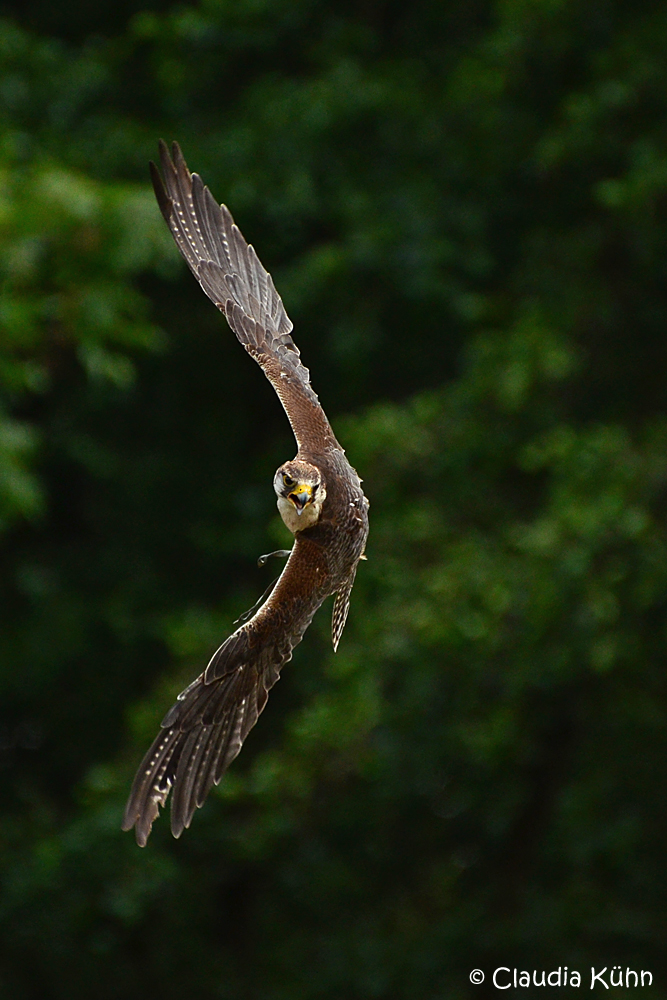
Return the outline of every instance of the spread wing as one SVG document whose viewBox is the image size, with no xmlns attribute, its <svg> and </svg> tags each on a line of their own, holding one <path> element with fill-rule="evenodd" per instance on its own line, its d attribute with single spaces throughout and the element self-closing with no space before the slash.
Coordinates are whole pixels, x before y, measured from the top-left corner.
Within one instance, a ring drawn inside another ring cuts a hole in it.
<svg viewBox="0 0 667 1000">
<path fill-rule="evenodd" d="M 134 827 L 138 844 L 145 847 L 153 822 L 172 791 L 171 828 L 176 838 L 190 825 L 195 810 L 202 805 L 212 786 L 218 784 L 228 766 L 238 754 L 246 737 L 266 704 L 269 690 L 278 680 L 282 667 L 291 659 L 293 649 L 301 640 L 316 611 L 328 593 L 324 557 L 313 542 L 297 537 L 288 562 L 269 597 L 253 617 L 233 633 L 214 654 L 205 671 L 181 693 L 161 724 L 161 730 L 140 765 L 132 787 L 123 822 L 124 831 Z"/>
<path fill-rule="evenodd" d="M 245 348 L 258 362 L 275 389 L 285 409 L 300 449 L 316 453 L 331 446 L 339 447 L 323 410 L 310 384 L 309 371 L 300 361 L 300 353 L 290 334 L 293 327 L 271 278 L 260 262 L 252 246 L 247 244 L 226 206 L 217 203 L 198 175 L 190 173 L 177 142 L 172 145 L 173 163 L 165 143 L 161 140 L 159 148 L 164 184 L 155 164 L 151 163 L 151 176 L 160 209 L 184 258 L 206 294 L 225 315 L 231 328 Z"/>
</svg>

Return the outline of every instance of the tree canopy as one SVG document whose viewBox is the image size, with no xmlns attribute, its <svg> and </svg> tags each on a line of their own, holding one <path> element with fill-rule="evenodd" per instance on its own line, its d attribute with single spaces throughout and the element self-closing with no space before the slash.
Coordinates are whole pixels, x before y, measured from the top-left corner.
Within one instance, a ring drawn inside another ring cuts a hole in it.
<svg viewBox="0 0 667 1000">
<path fill-rule="evenodd" d="M 394 0 L 202 0 L 198 4 L 4 3 L 0 31 L 0 722 L 0 994 L 12 1000 L 173 996 L 315 1000 L 482 997 L 495 967 L 652 970 L 652 997 L 665 992 L 667 683 L 667 8 L 656 2 L 529 0 L 399 3 Z M 174 842 L 163 817 L 143 852 L 119 825 L 133 773 L 167 708 L 270 581 L 255 557 L 287 541 L 270 485 L 275 467 L 295 453 L 291 432 L 274 393 L 180 261 L 155 202 L 146 171 L 160 137 L 179 140 L 190 166 L 229 207 L 281 292 L 316 390 L 371 500 L 371 536 L 339 652 L 332 654 L 327 613 L 317 617 L 240 756 L 183 838 Z M 486 986 L 469 983 L 472 968 L 486 971 Z"/>
</svg>

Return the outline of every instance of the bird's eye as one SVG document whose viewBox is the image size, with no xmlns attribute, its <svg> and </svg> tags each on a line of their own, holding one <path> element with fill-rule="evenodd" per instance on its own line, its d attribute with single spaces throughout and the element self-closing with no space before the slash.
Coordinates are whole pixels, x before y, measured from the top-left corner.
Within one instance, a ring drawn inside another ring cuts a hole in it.
<svg viewBox="0 0 667 1000">
<path fill-rule="evenodd" d="M 287 474 L 283 474 L 283 479 L 284 485 L 288 488 L 292 488 L 296 484 L 296 480 L 295 480 Z"/>
</svg>

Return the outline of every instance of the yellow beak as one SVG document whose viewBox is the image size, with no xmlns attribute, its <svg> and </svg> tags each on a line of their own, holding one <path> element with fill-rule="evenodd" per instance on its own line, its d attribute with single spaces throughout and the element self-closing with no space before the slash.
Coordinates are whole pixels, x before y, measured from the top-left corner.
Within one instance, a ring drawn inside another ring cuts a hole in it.
<svg viewBox="0 0 667 1000">
<path fill-rule="evenodd" d="M 300 483 L 288 494 L 288 498 L 296 509 L 298 516 L 302 513 L 306 505 L 312 501 L 312 487 L 307 484 Z"/>
</svg>

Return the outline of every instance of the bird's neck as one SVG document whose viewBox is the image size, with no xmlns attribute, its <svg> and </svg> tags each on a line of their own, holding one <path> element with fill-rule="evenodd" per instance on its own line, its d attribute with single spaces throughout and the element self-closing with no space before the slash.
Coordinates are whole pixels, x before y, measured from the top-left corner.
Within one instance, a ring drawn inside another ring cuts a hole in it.
<svg viewBox="0 0 667 1000">
<path fill-rule="evenodd" d="M 294 534 L 311 527 L 316 524 L 319 519 L 322 503 L 319 499 L 305 507 L 301 514 L 298 514 L 294 506 L 290 501 L 280 495 L 277 499 L 277 506 L 283 521 L 288 529 Z"/>
</svg>

